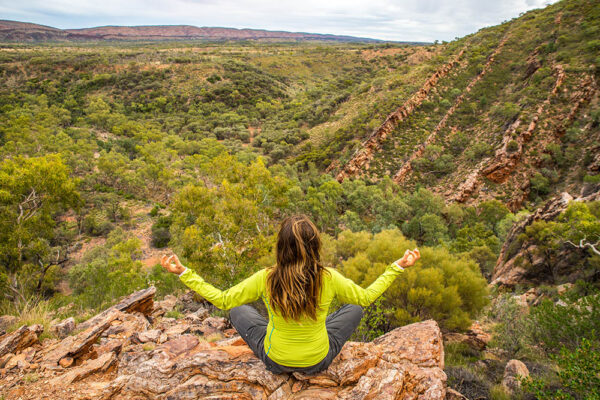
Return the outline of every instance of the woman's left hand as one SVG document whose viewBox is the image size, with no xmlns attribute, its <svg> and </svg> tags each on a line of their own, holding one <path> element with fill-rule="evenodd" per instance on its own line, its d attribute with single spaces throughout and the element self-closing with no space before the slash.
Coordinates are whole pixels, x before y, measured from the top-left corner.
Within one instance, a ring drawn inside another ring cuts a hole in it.
<svg viewBox="0 0 600 400">
<path fill-rule="evenodd" d="M 161 264 L 163 268 L 169 272 L 179 275 L 186 269 L 181 263 L 177 256 L 174 254 L 168 257 L 164 254 L 161 258 Z"/>
<path fill-rule="evenodd" d="M 420 257 L 420 252 L 417 247 L 413 251 L 409 250 L 406 250 L 403 257 L 402 258 L 395 261 L 394 263 L 399 266 L 403 268 L 406 268 L 412 266 Z"/>
</svg>

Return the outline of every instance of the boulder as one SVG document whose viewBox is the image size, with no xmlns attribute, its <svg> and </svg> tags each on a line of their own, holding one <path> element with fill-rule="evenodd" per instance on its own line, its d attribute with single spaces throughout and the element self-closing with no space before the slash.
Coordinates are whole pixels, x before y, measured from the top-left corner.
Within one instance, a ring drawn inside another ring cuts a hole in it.
<svg viewBox="0 0 600 400">
<path fill-rule="evenodd" d="M 150 342 L 158 342 L 159 339 L 162 332 L 162 331 L 158 329 L 153 329 L 155 330 L 150 330 L 142 332 L 138 335 L 138 339 L 143 343 Z"/>
<path fill-rule="evenodd" d="M 81 330 L 85 330 L 92 326 L 96 325 L 100 321 L 104 319 L 110 313 L 115 310 L 125 313 L 139 312 L 145 315 L 150 315 L 154 306 L 153 298 L 157 288 L 153 287 L 137 291 L 121 300 L 119 303 L 109 308 L 103 312 L 93 317 L 88 320 L 77 325 L 77 329 Z"/>
<path fill-rule="evenodd" d="M 201 308 L 206 308 L 209 304 L 202 299 L 196 292 L 192 291 L 188 291 L 184 294 L 178 298 L 183 313 L 193 313 L 197 311 Z"/>
<path fill-rule="evenodd" d="M 0 357 L 1 357 L 9 353 L 16 353 L 26 348 L 31 346 L 39 341 L 38 335 L 43 332 L 43 325 L 23 326 L 9 334 L 4 335 L 1 339 L 0 344 Z"/>
<path fill-rule="evenodd" d="M 125 314 L 114 309 L 108 314 L 101 313 L 105 317 L 94 325 L 76 335 L 70 336 L 59 342 L 43 350 L 39 356 L 39 360 L 42 367 L 52 369 L 57 368 L 65 363 L 59 364 L 63 358 L 69 358 L 76 360 L 84 356 L 89 351 L 92 346 L 100 337 L 104 331 L 108 329 L 113 321 Z"/>
<path fill-rule="evenodd" d="M 120 311 L 118 307 L 111 308 L 88 321 L 86 329 L 60 340 L 50 338 L 40 345 L 36 336 L 41 327 L 24 327 L 2 340 L 6 353 L 0 357 L 0 395 L 7 398 L 132 399 L 262 399 L 266 400 L 289 399 L 444 399 L 446 395 L 446 376 L 444 372 L 444 353 L 441 332 L 436 322 L 431 320 L 398 328 L 368 343 L 347 342 L 329 368 L 317 374 L 292 373 L 275 375 L 269 371 L 224 318 L 206 316 L 204 312 L 192 319 L 150 318 L 135 307 Z M 36 380 L 27 379 L 24 369 L 36 371 Z M 215 340 L 228 332 L 233 333 L 227 339 Z"/>
<path fill-rule="evenodd" d="M 208 396 L 213 398 L 284 399 L 330 398 L 335 399 L 393 399 L 397 398 L 444 399 L 446 391 L 445 385 L 446 377 L 443 371 L 443 349 L 441 333 L 435 321 L 426 321 L 396 329 L 370 343 L 348 342 L 328 369 L 318 374 L 308 375 L 298 373 L 275 375 L 266 370 L 264 365 L 241 340 L 229 339 L 215 343 L 201 342 L 197 336 L 186 334 L 168 341 L 150 352 L 136 351 L 122 353 L 119 360 L 118 376 L 103 392 L 103 397 L 112 399 L 147 398 L 184 399 Z"/>
<path fill-rule="evenodd" d="M 64 320 L 57 324 L 51 326 L 50 331 L 60 338 L 64 338 L 70 334 L 75 328 L 75 321 L 73 317 L 71 317 Z"/>
<path fill-rule="evenodd" d="M 117 360 L 116 354 L 112 352 L 108 352 L 97 358 L 88 360 L 85 363 L 78 367 L 70 369 L 68 372 L 49 381 L 51 385 L 68 385 L 76 381 L 81 380 L 97 372 L 105 372 L 115 365 Z"/>
<path fill-rule="evenodd" d="M 529 377 L 529 371 L 524 363 L 515 359 L 511 359 L 506 365 L 503 376 L 502 385 L 509 394 L 513 394 L 520 389 L 521 384 L 518 378 L 521 377 Z"/>
<path fill-rule="evenodd" d="M 485 350 L 488 344 L 491 339 L 491 334 L 485 331 L 477 321 L 474 321 L 469 329 L 465 333 L 451 332 L 444 334 L 443 337 L 445 343 L 454 343 L 458 342 L 466 344 L 472 348 L 479 351 Z"/>
</svg>

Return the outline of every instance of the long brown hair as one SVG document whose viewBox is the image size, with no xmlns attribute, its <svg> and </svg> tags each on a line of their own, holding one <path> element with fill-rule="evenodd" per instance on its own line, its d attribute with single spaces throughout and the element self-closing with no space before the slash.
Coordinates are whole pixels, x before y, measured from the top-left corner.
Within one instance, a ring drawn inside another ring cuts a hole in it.
<svg viewBox="0 0 600 400">
<path fill-rule="evenodd" d="M 317 310 L 322 281 L 322 272 L 325 271 L 320 259 L 321 241 L 318 230 L 309 218 L 304 213 L 287 217 L 282 221 L 278 235 L 276 251 L 277 263 L 268 276 L 267 286 L 271 299 L 271 306 L 279 312 L 283 318 L 296 320 L 305 315 L 315 320 Z"/>
</svg>

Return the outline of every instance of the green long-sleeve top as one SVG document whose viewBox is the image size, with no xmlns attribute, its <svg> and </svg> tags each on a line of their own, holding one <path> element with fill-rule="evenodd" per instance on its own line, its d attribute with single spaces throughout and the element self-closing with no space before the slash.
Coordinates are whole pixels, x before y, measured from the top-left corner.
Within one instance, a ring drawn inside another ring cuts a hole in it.
<svg viewBox="0 0 600 400">
<path fill-rule="evenodd" d="M 233 287 L 223 291 L 216 288 L 190 269 L 185 270 L 180 276 L 180 280 L 193 290 L 219 308 L 225 310 L 261 299 L 265 304 L 269 313 L 269 320 L 264 345 L 265 352 L 270 359 L 281 365 L 296 367 L 312 366 L 320 362 L 327 354 L 329 350 L 329 342 L 325 322 L 331 302 L 335 296 L 343 303 L 347 303 L 368 306 L 382 294 L 402 271 L 392 264 L 367 288 L 361 287 L 332 268 L 325 268 L 329 273 L 323 274 L 322 287 L 315 321 L 308 317 L 303 317 L 299 320 L 284 320 L 282 316 L 272 309 L 266 283 L 268 269 L 262 269 Z"/>
</svg>

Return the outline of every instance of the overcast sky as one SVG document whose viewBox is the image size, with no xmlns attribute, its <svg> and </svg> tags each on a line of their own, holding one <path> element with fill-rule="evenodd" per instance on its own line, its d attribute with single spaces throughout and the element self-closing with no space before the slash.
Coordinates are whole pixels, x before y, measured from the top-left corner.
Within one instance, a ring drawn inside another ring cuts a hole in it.
<svg viewBox="0 0 600 400">
<path fill-rule="evenodd" d="M 522 12 L 552 4 L 557 0 L 291 0 L 70 0 L 0 0 L 0 18 L 53 26 L 59 28 L 76 28 L 109 25 L 169 25 L 184 24 L 201 26 L 245 28 L 348 35 L 389 40 L 418 41 L 450 40 L 476 31 L 483 27 L 494 25 L 518 16 Z"/>
</svg>

